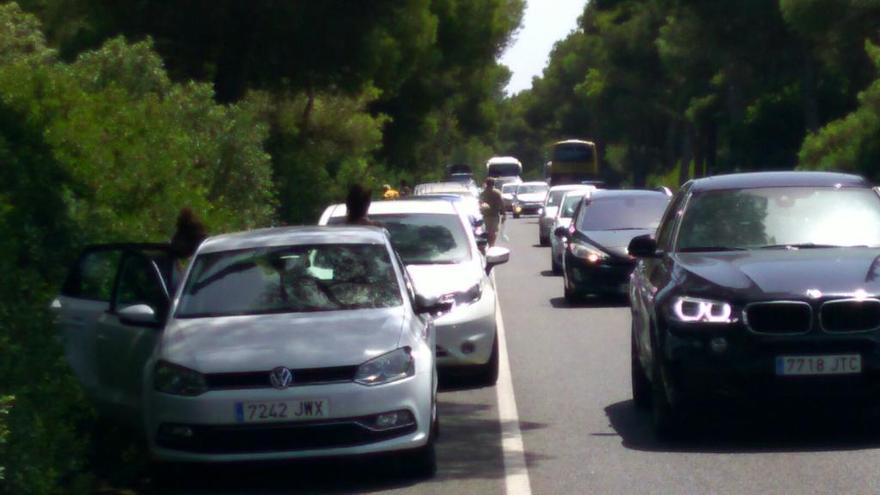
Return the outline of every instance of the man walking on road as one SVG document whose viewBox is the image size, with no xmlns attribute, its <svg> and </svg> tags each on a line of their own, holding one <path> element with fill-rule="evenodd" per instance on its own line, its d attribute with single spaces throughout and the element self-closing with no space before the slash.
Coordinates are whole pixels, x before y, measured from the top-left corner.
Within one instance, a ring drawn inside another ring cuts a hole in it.
<svg viewBox="0 0 880 495">
<path fill-rule="evenodd" d="M 488 238 L 488 246 L 494 246 L 498 235 L 501 223 L 505 218 L 505 213 L 501 192 L 494 188 L 495 181 L 491 178 L 487 178 L 484 183 L 484 188 L 480 195 L 481 209 Z"/>
</svg>

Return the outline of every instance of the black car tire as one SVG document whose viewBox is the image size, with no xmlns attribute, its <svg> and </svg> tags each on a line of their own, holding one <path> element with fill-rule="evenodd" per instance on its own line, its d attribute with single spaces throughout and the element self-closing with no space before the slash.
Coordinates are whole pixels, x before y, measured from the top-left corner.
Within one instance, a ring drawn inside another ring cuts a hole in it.
<svg viewBox="0 0 880 495">
<path fill-rule="evenodd" d="M 554 275 L 560 275 L 562 272 L 562 266 L 553 259 L 552 254 L 551 256 L 551 270 Z"/>
<path fill-rule="evenodd" d="M 397 461 L 400 468 L 400 472 L 405 476 L 417 479 L 427 479 L 431 478 L 435 475 L 437 470 L 436 451 L 436 440 L 439 434 L 439 415 L 436 411 L 436 403 L 434 409 L 434 417 L 430 431 L 428 441 L 425 445 L 419 448 L 402 452 L 397 455 Z"/>
<path fill-rule="evenodd" d="M 514 212 L 513 217 L 516 219 L 520 218 L 520 214 L 516 213 L 515 214 Z"/>
<path fill-rule="evenodd" d="M 493 342 L 492 349 L 489 361 L 485 364 L 479 366 L 479 370 L 477 373 L 477 383 L 483 386 L 494 386 L 497 381 L 499 373 L 499 354 L 497 330 Z"/>
<path fill-rule="evenodd" d="M 653 379 L 651 383 L 651 397 L 653 429 L 656 437 L 660 440 L 665 441 L 675 440 L 681 436 L 681 430 L 682 424 L 680 407 L 670 402 L 665 384 L 657 357 L 655 355 L 653 370 Z"/>
<path fill-rule="evenodd" d="M 634 334 L 631 339 L 631 379 L 633 402 L 636 409 L 641 410 L 650 410 L 652 402 L 652 394 L 651 383 L 648 379 L 639 357 Z"/>
<path fill-rule="evenodd" d="M 550 245 L 550 241 L 549 237 L 545 237 L 539 236 L 539 242 L 540 246 L 545 247 Z"/>
</svg>

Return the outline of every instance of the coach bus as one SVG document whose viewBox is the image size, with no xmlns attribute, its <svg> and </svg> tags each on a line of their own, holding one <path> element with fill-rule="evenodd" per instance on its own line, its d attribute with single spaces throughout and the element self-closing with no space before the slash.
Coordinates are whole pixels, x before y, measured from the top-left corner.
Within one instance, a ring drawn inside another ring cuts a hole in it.
<svg viewBox="0 0 880 495">
<path fill-rule="evenodd" d="M 589 141 L 572 139 L 557 142 L 552 145 L 550 154 L 551 158 L 544 166 L 544 178 L 550 185 L 573 184 L 589 181 L 595 181 L 599 179 L 599 171 L 598 156 L 595 143 Z"/>
</svg>

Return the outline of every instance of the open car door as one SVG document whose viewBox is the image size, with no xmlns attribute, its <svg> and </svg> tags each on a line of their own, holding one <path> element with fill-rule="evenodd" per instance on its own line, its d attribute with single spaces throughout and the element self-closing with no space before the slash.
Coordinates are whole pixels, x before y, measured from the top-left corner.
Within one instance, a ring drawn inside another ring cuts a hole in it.
<svg viewBox="0 0 880 495">
<path fill-rule="evenodd" d="M 169 246 L 164 244 L 107 244 L 86 247 L 71 269 L 59 295 L 51 304 L 68 362 L 87 393 L 104 413 L 105 406 L 118 411 L 121 407 L 130 410 L 139 401 L 140 389 L 138 384 L 137 401 L 132 398 L 134 375 L 142 376 L 141 370 L 152 352 L 168 309 L 171 260 Z M 156 320 L 147 324 L 123 322 L 119 315 L 120 310 L 135 304 L 152 305 Z"/>
</svg>

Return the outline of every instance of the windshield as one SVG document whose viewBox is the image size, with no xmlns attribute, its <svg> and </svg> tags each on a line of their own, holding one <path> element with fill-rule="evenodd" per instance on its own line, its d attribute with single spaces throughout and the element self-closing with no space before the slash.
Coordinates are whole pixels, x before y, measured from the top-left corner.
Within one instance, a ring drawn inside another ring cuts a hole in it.
<svg viewBox="0 0 880 495">
<path fill-rule="evenodd" d="M 400 214 L 370 215 L 370 219 L 379 223 L 389 230 L 392 244 L 402 259 L 407 264 L 448 264 L 461 263 L 471 258 L 467 235 L 458 216 L 453 214 L 414 214 Z"/>
<path fill-rule="evenodd" d="M 402 304 L 400 288 L 386 246 L 371 244 L 323 244 L 321 245 L 270 247 L 202 254 L 196 258 L 182 294 L 176 317 L 181 318 L 209 317 L 393 307 Z"/>
<path fill-rule="evenodd" d="M 562 206 L 559 213 L 559 218 L 570 218 L 574 215 L 574 211 L 577 206 L 579 202 L 585 195 L 585 193 L 570 193 L 565 195 L 563 201 Z"/>
<path fill-rule="evenodd" d="M 679 250 L 697 250 L 701 247 L 755 248 L 783 246 L 880 246 L 880 198 L 870 189 L 804 188 L 792 187 L 715 191 L 694 195 L 689 202 L 681 224 L 677 244 Z"/>
<path fill-rule="evenodd" d="M 545 185 L 520 185 L 516 190 L 516 194 L 542 193 L 548 191 L 549 187 Z"/>
<path fill-rule="evenodd" d="M 547 202 L 547 206 L 558 206 L 560 202 L 568 191 L 564 190 L 556 190 L 548 192 Z"/>
<path fill-rule="evenodd" d="M 516 163 L 497 163 L 488 166 L 487 175 L 491 177 L 500 177 L 519 176 L 521 172 L 521 166 Z"/>
<path fill-rule="evenodd" d="M 574 143 L 557 145 L 553 148 L 552 161 L 577 161 L 581 162 L 586 161 L 592 161 L 592 149 L 589 145 Z"/>
<path fill-rule="evenodd" d="M 599 230 L 613 230 L 640 229 L 651 230 L 656 229 L 668 202 L 668 197 L 657 195 L 646 196 L 621 195 L 619 196 L 608 196 L 594 199 L 581 213 L 577 228 L 582 231 Z"/>
</svg>

